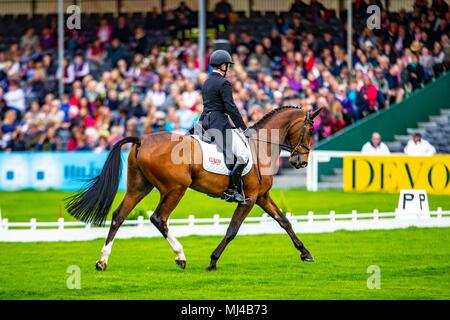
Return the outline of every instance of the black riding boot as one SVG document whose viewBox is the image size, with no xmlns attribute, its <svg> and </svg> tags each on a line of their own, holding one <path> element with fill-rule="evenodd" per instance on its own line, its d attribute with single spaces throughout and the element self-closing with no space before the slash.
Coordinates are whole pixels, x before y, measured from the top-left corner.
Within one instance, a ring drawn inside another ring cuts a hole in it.
<svg viewBox="0 0 450 320">
<path fill-rule="evenodd" d="M 223 198 L 228 202 L 246 203 L 250 199 L 244 196 L 243 189 L 241 186 L 241 176 L 243 171 L 247 164 L 248 163 L 236 163 L 230 175 L 230 184 L 228 190 L 224 194 Z"/>
</svg>

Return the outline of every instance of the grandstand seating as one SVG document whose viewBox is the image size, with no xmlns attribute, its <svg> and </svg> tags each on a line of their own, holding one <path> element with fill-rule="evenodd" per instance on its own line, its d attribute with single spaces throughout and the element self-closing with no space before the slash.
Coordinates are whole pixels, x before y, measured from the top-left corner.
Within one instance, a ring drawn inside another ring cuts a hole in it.
<svg viewBox="0 0 450 320">
<path fill-rule="evenodd" d="M 402 152 L 412 134 L 416 133 L 421 133 L 424 139 L 428 140 L 436 149 L 437 153 L 450 153 L 450 109 L 442 109 L 440 115 L 434 115 L 429 117 L 429 121 L 419 122 L 417 128 L 407 128 L 407 135 L 395 135 L 395 140 L 391 142 L 387 142 L 388 147 L 390 148 L 391 152 Z"/>
<path fill-rule="evenodd" d="M 2 40 L 0 47 L 6 48 L 13 43 L 24 34 L 27 28 L 32 27 L 38 30 L 51 23 L 52 19 L 56 19 L 56 15 L 36 14 L 31 18 L 26 15 L 13 15 L 9 14 L 5 15 L 0 15 L 0 24 L 2 27 L 0 30 L 0 37 Z M 151 45 L 163 45 L 170 42 L 171 37 L 163 22 L 164 17 L 161 13 L 150 18 L 147 13 L 133 13 L 128 21 L 131 31 L 139 25 L 143 26 L 147 33 L 147 39 Z M 237 23 L 229 25 L 229 31 L 238 33 L 244 30 L 248 32 L 257 40 L 263 36 L 268 34 L 272 28 L 272 24 L 275 20 L 276 16 L 275 12 L 268 12 L 264 15 L 260 12 L 252 12 L 248 18 L 244 12 L 238 13 L 239 19 Z M 327 31 L 333 32 L 332 33 L 338 41 L 339 32 L 343 27 L 341 20 L 334 18 L 326 21 L 322 20 L 313 21 L 306 18 L 302 21 L 308 31 L 317 34 Z M 95 33 L 100 19 L 105 18 L 112 23 L 115 18 L 110 14 L 82 14 L 81 19 L 87 42 L 92 42 L 95 38 Z M 197 27 L 197 13 L 193 13 L 190 18 L 189 27 Z M 209 28 L 213 27 L 213 17 L 211 12 L 207 18 Z M 281 12 L 280 15 L 288 20 L 289 12 Z M 152 24 L 148 19 L 153 19 Z"/>
</svg>

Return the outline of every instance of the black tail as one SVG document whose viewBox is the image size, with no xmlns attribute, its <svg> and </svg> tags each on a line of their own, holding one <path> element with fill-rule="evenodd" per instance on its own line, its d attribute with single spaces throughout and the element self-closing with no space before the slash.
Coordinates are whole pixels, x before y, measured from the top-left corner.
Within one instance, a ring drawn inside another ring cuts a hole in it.
<svg viewBox="0 0 450 320">
<path fill-rule="evenodd" d="M 100 175 L 87 181 L 87 189 L 79 192 L 65 199 L 66 203 L 66 208 L 69 214 L 79 220 L 99 226 L 104 224 L 118 189 L 121 173 L 121 146 L 127 143 L 131 143 L 140 145 L 140 139 L 136 137 L 126 137 L 115 144 L 111 150 L 100 174 Z"/>
</svg>

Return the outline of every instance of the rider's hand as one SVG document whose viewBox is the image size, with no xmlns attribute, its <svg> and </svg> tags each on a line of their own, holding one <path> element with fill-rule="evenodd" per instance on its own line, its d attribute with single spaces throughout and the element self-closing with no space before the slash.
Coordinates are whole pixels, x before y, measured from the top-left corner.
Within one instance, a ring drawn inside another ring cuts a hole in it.
<svg viewBox="0 0 450 320">
<path fill-rule="evenodd" d="M 249 138 L 255 135 L 253 134 L 255 133 L 253 129 L 249 128 L 246 128 L 248 129 L 242 131 L 242 132 L 244 136 Z"/>
</svg>

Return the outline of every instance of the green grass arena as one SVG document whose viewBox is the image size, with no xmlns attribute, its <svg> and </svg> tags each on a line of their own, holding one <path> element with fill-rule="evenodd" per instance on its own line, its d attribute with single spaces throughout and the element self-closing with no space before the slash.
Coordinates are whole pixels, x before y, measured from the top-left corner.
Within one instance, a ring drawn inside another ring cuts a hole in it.
<svg viewBox="0 0 450 320">
<path fill-rule="evenodd" d="M 187 268 L 183 271 L 174 262 L 174 256 L 165 238 L 116 239 L 106 272 L 96 272 L 94 265 L 99 256 L 104 239 L 80 242 L 0 243 L 0 299 L 450 299 L 450 228 L 410 228 L 399 230 L 346 232 L 298 235 L 317 260 L 313 263 L 303 263 L 287 234 L 275 235 L 237 236 L 223 253 L 216 272 L 206 272 L 210 254 L 221 240 L 220 236 L 178 238 L 184 247 L 187 258 Z M 326 213 L 333 209 L 338 213 L 349 213 L 353 208 L 363 213 L 377 209 L 381 211 L 393 211 L 397 205 L 398 194 L 360 194 L 335 191 L 308 192 L 300 189 L 272 191 L 274 199 L 284 211 L 289 211 L 296 215 L 309 212 Z M 32 217 L 42 221 L 56 221 L 61 200 L 70 193 L 22 191 L 0 193 L 0 205 L 2 216 L 10 221 L 29 221 Z M 190 214 L 200 217 L 210 217 L 217 213 L 224 217 L 230 217 L 235 205 L 194 192 L 188 192 L 171 217 L 183 218 Z M 70 290 L 66 283 L 70 275 L 66 269 L 73 264 L 80 267 L 81 290 Z M 156 207 L 159 193 L 153 191 L 133 213 L 133 217 Z M 429 195 L 430 209 L 435 210 L 438 206 L 446 210 L 450 209 L 450 197 Z M 369 266 L 378 266 L 380 271 L 380 289 L 368 289 Z M 250 215 L 260 215 L 262 210 L 255 208 Z M 115 206 L 124 194 L 119 192 Z M 63 212 L 63 217 L 70 221 L 69 216 Z"/>
</svg>

